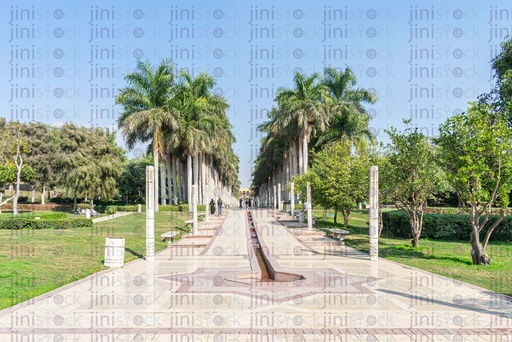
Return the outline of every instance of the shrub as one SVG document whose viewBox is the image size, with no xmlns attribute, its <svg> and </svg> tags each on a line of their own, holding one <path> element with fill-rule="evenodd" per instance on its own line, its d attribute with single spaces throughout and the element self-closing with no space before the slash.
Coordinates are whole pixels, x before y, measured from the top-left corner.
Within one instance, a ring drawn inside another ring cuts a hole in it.
<svg viewBox="0 0 512 342">
<path fill-rule="evenodd" d="M 423 219 L 422 238 L 440 239 L 447 240 L 470 240 L 471 224 L 469 215 L 465 214 L 433 214 L 425 213 Z M 411 238 L 411 228 L 408 215 L 403 211 L 388 211 L 382 213 L 383 229 L 383 234 L 386 236 L 402 238 Z M 512 241 L 512 216 L 506 216 L 496 228 L 491 237 L 491 241 Z M 483 238 L 488 228 L 495 222 L 498 217 L 497 215 L 491 215 L 488 222 L 482 231 L 481 236 Z"/>
<path fill-rule="evenodd" d="M 121 206 L 118 206 L 116 207 L 117 211 L 122 212 L 137 212 L 138 210 L 138 205 L 125 205 Z M 141 211 L 145 212 L 145 205 L 141 205 Z"/>
<path fill-rule="evenodd" d="M 117 211 L 117 206 L 107 206 L 105 210 L 105 213 L 109 215 L 112 215 L 116 213 Z"/>
<path fill-rule="evenodd" d="M 13 217 L 5 220 L 0 220 L 0 229 L 9 229 L 13 230 L 26 229 L 65 229 L 85 227 L 92 227 L 92 220 L 84 218 L 69 218 L 57 220 L 58 219 L 41 219 L 17 218 Z"/>
</svg>

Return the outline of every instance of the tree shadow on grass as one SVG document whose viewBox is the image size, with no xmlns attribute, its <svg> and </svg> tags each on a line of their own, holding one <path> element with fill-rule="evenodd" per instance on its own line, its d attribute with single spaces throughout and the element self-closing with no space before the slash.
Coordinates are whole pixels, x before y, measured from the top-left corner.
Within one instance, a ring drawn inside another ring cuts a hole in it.
<svg viewBox="0 0 512 342">
<path fill-rule="evenodd" d="M 145 257 L 141 254 L 135 251 L 130 248 L 125 248 L 125 251 L 137 257 L 138 258 L 142 258 Z"/>
<path fill-rule="evenodd" d="M 389 256 L 407 258 L 414 258 L 430 260 L 449 261 L 461 264 L 472 265 L 472 261 L 466 258 L 462 257 L 446 255 L 439 256 L 434 254 L 434 252 L 431 248 L 425 247 L 414 248 L 410 246 L 402 245 L 393 245 L 389 244 L 391 245 L 380 246 L 379 250 L 379 254 L 383 256 Z"/>
</svg>

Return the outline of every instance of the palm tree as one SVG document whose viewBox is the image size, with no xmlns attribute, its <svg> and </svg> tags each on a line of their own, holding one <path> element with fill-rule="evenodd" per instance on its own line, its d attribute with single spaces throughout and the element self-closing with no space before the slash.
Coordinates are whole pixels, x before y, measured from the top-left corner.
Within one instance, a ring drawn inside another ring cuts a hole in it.
<svg viewBox="0 0 512 342">
<path fill-rule="evenodd" d="M 179 113 L 179 134 L 181 145 L 185 150 L 187 157 L 187 178 L 188 202 L 191 203 L 191 189 L 192 183 L 198 184 L 199 180 L 199 154 L 208 152 L 213 153 L 213 144 L 221 130 L 223 123 L 221 119 L 228 107 L 226 100 L 220 96 L 212 94 L 211 91 L 215 85 L 215 81 L 213 77 L 205 73 L 201 73 L 194 78 L 186 71 L 181 73 L 182 79 L 175 97 L 169 104 Z M 194 162 L 194 167 L 192 168 L 192 161 Z M 194 170 L 194 174 L 192 177 L 192 169 Z"/>
<path fill-rule="evenodd" d="M 291 130 L 298 132 L 297 138 L 299 166 L 299 174 L 306 173 L 308 168 L 308 144 L 312 136 L 326 129 L 329 123 L 329 99 L 327 87 L 320 82 L 320 74 L 316 73 L 309 76 L 296 72 L 293 82 L 295 86 L 291 89 L 283 88 L 278 89 L 276 99 L 280 113 L 276 120 L 276 125 L 277 129 L 290 131 Z"/>
<path fill-rule="evenodd" d="M 373 139 L 373 135 L 368 128 L 368 124 L 371 118 L 362 104 L 364 103 L 371 104 L 376 103 L 376 96 L 367 90 L 361 88 L 353 89 L 357 81 L 353 71 L 348 67 L 343 71 L 330 67 L 324 69 L 324 76 L 323 83 L 328 88 L 330 96 L 333 100 L 331 110 L 333 114 L 331 124 L 329 128 L 318 140 L 317 145 L 322 145 L 328 142 L 338 141 L 343 138 L 347 138 L 354 142 L 361 139 Z"/>
<path fill-rule="evenodd" d="M 124 77 L 129 86 L 120 89 L 115 101 L 123 106 L 124 110 L 118 120 L 118 124 L 122 131 L 128 148 L 132 149 L 137 142 L 150 142 L 153 150 L 155 173 L 155 211 L 158 211 L 158 181 L 160 157 L 163 161 L 166 145 L 165 140 L 165 132 L 177 130 L 176 112 L 171 111 L 172 107 L 167 105 L 174 92 L 174 78 L 173 67 L 167 60 L 163 60 L 156 68 L 147 61 L 138 60 L 136 71 Z"/>
</svg>

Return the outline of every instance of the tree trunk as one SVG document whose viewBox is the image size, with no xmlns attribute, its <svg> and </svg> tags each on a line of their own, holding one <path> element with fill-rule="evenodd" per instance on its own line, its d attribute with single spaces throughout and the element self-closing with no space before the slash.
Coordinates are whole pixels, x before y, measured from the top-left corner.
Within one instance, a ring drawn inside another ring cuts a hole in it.
<svg viewBox="0 0 512 342">
<path fill-rule="evenodd" d="M 323 213 L 323 220 L 327 220 L 327 208 L 324 208 Z"/>
<path fill-rule="evenodd" d="M 475 214 L 476 208 L 472 208 L 472 213 L 471 217 L 472 225 L 472 229 L 470 237 L 470 243 L 472 247 L 471 254 L 472 260 L 474 265 L 488 265 L 491 263 L 491 259 L 489 257 L 485 252 L 485 247 L 481 244 L 479 235 L 480 231 L 480 216 L 477 212 Z"/>
<path fill-rule="evenodd" d="M 298 159 L 299 175 L 302 175 L 303 173 L 303 153 L 302 149 L 303 145 L 299 139 L 297 142 L 298 147 L 297 149 Z"/>
<path fill-rule="evenodd" d="M 199 187 L 199 154 L 195 154 L 197 155 L 193 156 L 193 184 L 196 185 L 196 189 L 200 188 Z M 198 196 L 198 191 L 196 191 L 196 196 Z"/>
<path fill-rule="evenodd" d="M 159 212 L 159 190 L 158 192 L 159 186 L 159 172 L 158 174 L 159 166 L 159 157 L 158 152 L 155 146 L 157 144 L 153 144 L 153 148 L 154 168 L 154 210 L 155 212 Z"/>
<path fill-rule="evenodd" d="M 177 166 L 176 155 L 174 152 L 172 155 L 172 167 L 173 187 L 173 194 L 174 204 L 177 205 L 178 203 L 177 193 L 178 189 L 177 190 L 178 185 L 177 172 Z"/>
<path fill-rule="evenodd" d="M 303 172 L 304 174 L 307 173 L 308 169 L 308 136 L 305 134 L 304 134 L 302 143 L 303 145 L 302 149 L 303 153 Z"/>
<path fill-rule="evenodd" d="M 168 152 L 167 157 L 167 176 L 168 196 L 168 204 L 171 205 L 173 204 L 173 188 L 175 187 L 173 183 L 172 170 L 172 154 Z"/>
<path fill-rule="evenodd" d="M 338 214 L 337 216 L 338 213 L 336 208 L 334 214 L 334 220 L 333 218 L 334 223 L 337 223 L 337 218 Z"/>
<path fill-rule="evenodd" d="M 415 248 L 419 247 L 419 241 L 421 234 L 422 229 L 422 225 L 423 211 L 415 208 L 411 209 L 413 210 L 408 210 L 407 212 L 409 216 L 411 228 L 411 233 L 412 237 L 411 242 L 412 247 Z"/>
<path fill-rule="evenodd" d="M 41 204 L 44 205 L 45 205 L 45 193 L 46 189 L 45 185 L 43 185 L 41 195 Z"/>
<path fill-rule="evenodd" d="M 165 164 L 165 160 L 162 160 L 160 163 L 160 195 L 161 205 L 165 205 L 166 203 L 166 175 Z"/>
<path fill-rule="evenodd" d="M 205 167 L 205 162 L 206 156 L 203 152 L 201 155 L 200 177 L 201 189 L 200 205 L 201 204 L 206 204 L 205 199 L 205 183 L 206 185 L 205 178 L 205 171 L 204 173 Z"/>
<path fill-rule="evenodd" d="M 188 199 L 187 187 L 188 183 L 187 168 L 188 166 L 180 160 L 179 159 L 179 163 L 181 172 L 180 180 L 181 178 L 181 185 L 180 190 L 182 194 L 182 201 L 185 202 L 185 199 Z"/>
<path fill-rule="evenodd" d="M 189 152 L 187 155 L 187 202 L 189 206 L 189 212 L 192 212 L 192 200 L 191 196 L 192 190 L 192 157 Z"/>
<path fill-rule="evenodd" d="M 16 165 L 17 167 L 17 175 L 15 191 L 15 196 L 13 199 L 13 215 L 18 215 L 18 201 L 20 189 L 21 176 L 22 164 L 21 162 L 20 165 Z"/>
<path fill-rule="evenodd" d="M 349 218 L 350 214 L 350 210 L 346 209 L 344 210 L 342 210 L 342 212 L 344 220 L 344 228 L 347 229 L 348 229 Z"/>
</svg>

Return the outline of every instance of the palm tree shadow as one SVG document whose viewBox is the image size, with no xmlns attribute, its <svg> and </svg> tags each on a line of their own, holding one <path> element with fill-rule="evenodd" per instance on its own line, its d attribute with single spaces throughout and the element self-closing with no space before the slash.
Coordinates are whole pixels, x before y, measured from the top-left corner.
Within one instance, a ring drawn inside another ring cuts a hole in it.
<svg viewBox="0 0 512 342">
<path fill-rule="evenodd" d="M 137 257 L 138 258 L 142 258 L 145 257 L 141 254 L 135 251 L 130 248 L 125 248 L 125 251 Z"/>
</svg>

